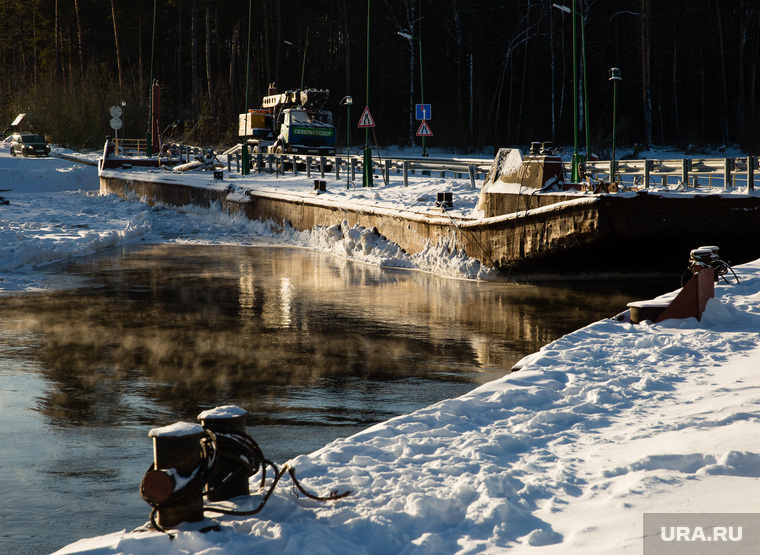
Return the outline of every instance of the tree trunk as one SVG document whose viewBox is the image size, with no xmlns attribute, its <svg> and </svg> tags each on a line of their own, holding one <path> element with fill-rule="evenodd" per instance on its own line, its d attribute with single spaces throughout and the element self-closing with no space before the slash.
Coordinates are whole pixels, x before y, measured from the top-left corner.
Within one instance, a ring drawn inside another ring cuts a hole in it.
<svg viewBox="0 0 760 555">
<path fill-rule="evenodd" d="M 272 83 L 272 68 L 270 52 L 269 27 L 269 17 L 268 0 L 264 0 L 262 3 L 263 8 L 264 48 L 264 58 L 267 87 L 271 87 Z M 249 31 L 249 37 L 250 35 L 250 29 Z"/>
<path fill-rule="evenodd" d="M 758 68 L 758 56 L 760 56 L 760 38 L 756 31 L 753 35 L 753 41 L 752 50 L 750 58 L 751 62 L 750 67 L 750 81 L 748 94 L 749 101 L 749 118 L 751 134 L 752 147 L 756 147 L 755 142 L 757 139 L 757 135 L 754 130 L 756 125 L 756 103 L 754 100 L 756 97 Z M 758 10 L 755 25 L 755 29 L 760 29 L 760 10 Z"/>
<path fill-rule="evenodd" d="M 209 104 L 213 105 L 212 75 L 211 50 L 212 35 L 211 30 L 211 9 L 208 4 L 206 7 L 205 21 L 206 33 L 205 49 L 206 59 L 206 68 L 207 88 Z"/>
<path fill-rule="evenodd" d="M 530 41 L 526 41 L 523 45 L 523 55 L 522 74 L 520 80 L 520 85 L 519 98 L 515 138 L 520 141 L 522 128 L 523 114 L 523 108 L 525 100 L 525 95 L 528 66 L 528 59 L 529 49 L 532 43 Z M 531 21 L 531 0 L 527 0 L 525 25 L 527 29 L 530 29 Z M 510 114 L 511 112 L 511 94 L 510 96 Z"/>
<path fill-rule="evenodd" d="M 55 0 L 54 9 L 54 38 L 55 60 L 55 78 L 60 81 L 63 75 L 61 48 L 62 41 L 61 36 L 60 9 L 59 0 Z"/>
<path fill-rule="evenodd" d="M 276 39 L 275 60 L 275 80 L 278 84 L 278 86 L 282 86 L 286 89 L 289 88 L 280 83 L 281 74 L 280 74 L 281 46 L 283 42 L 282 37 L 282 17 L 281 2 L 277 0 L 275 4 L 276 8 L 276 34 L 275 41 Z"/>
<path fill-rule="evenodd" d="M 182 15 L 183 11 L 181 2 L 180 2 L 177 9 L 177 26 L 178 30 L 177 37 L 176 79 L 179 102 L 178 108 L 185 119 L 185 114 L 184 114 L 186 106 L 185 101 L 185 93 L 183 83 L 183 73 L 182 69 L 183 65 L 183 24 L 182 26 L 183 19 Z M 152 87 L 152 83 L 148 85 Z"/>
<path fill-rule="evenodd" d="M 138 40 L 138 89 L 140 95 L 143 94 L 145 84 L 144 81 L 144 76 L 145 72 L 143 68 L 145 67 L 143 61 L 143 36 L 142 31 L 143 15 L 142 4 L 140 4 L 138 10 L 138 34 L 137 32 Z"/>
<path fill-rule="evenodd" d="M 719 53 L 721 68 L 721 88 L 723 108 L 723 117 L 722 126 L 723 144 L 727 146 L 729 143 L 728 120 L 729 115 L 728 104 L 726 78 L 725 53 L 724 46 L 720 4 L 719 0 L 715 0 L 716 15 L 717 17 L 716 22 L 718 30 L 718 35 Z"/>
<path fill-rule="evenodd" d="M 552 141 L 556 141 L 556 81 L 555 70 L 556 66 L 555 57 L 555 50 L 553 46 L 554 38 L 553 20 L 554 21 L 552 10 L 549 13 L 549 23 L 548 46 L 550 58 L 550 105 L 551 127 L 551 137 Z"/>
<path fill-rule="evenodd" d="M 198 70 L 198 11 L 197 0 L 192 0 L 191 7 L 191 37 L 192 77 L 192 101 L 193 119 L 196 121 L 200 114 L 200 90 Z"/>
<path fill-rule="evenodd" d="M 114 30 L 114 38 L 115 42 L 118 76 L 120 93 L 120 97 L 123 97 L 123 75 L 122 56 L 117 21 L 116 17 L 115 0 L 111 0 L 111 4 L 112 18 Z"/>
<path fill-rule="evenodd" d="M 673 99 L 673 112 L 674 110 L 673 119 L 675 137 L 680 139 L 681 135 L 680 128 L 679 105 L 678 96 L 677 62 L 678 60 L 677 56 L 678 52 L 677 44 L 677 37 L 674 32 L 673 51 L 672 89 Z"/>
<path fill-rule="evenodd" d="M 347 0 L 343 0 L 344 26 L 344 45 L 345 67 L 345 94 L 349 95 L 351 90 L 350 83 L 350 56 L 349 33 L 348 11 L 347 6 Z"/>
<path fill-rule="evenodd" d="M 704 52 L 701 46 L 701 41 L 700 44 L 700 81 L 701 89 L 700 87 L 701 107 L 701 141 L 705 141 L 707 136 L 706 131 L 706 108 L 707 104 L 706 93 L 706 74 L 705 67 Z"/>
<path fill-rule="evenodd" d="M 233 29 L 231 44 L 230 58 L 229 77 L 229 83 L 230 93 L 233 99 L 237 93 L 236 69 L 239 43 L 239 33 L 242 20 L 240 18 Z"/>
<path fill-rule="evenodd" d="M 642 0 L 641 29 L 641 46 L 642 68 L 642 105 L 644 124 L 644 135 L 645 147 L 648 148 L 652 145 L 652 111 L 650 85 L 650 47 L 649 0 Z"/>
<path fill-rule="evenodd" d="M 738 35 L 739 41 L 739 56 L 738 83 L 737 88 L 738 94 L 736 100 L 736 133 L 740 144 L 743 144 L 745 139 L 744 105 L 745 83 L 744 77 L 745 61 L 746 25 L 744 14 L 742 13 L 739 18 L 739 31 Z"/>
<path fill-rule="evenodd" d="M 76 17 L 77 30 L 78 44 L 78 55 L 79 59 L 80 73 L 83 80 L 85 73 L 85 62 L 84 58 L 83 37 L 83 33 L 81 21 L 81 14 L 79 0 L 74 0 L 74 4 Z"/>
</svg>

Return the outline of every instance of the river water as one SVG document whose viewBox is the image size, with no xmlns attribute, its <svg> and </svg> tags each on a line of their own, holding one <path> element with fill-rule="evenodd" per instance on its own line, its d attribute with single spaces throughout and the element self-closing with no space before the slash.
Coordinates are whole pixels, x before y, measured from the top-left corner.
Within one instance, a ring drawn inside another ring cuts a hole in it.
<svg viewBox="0 0 760 555">
<path fill-rule="evenodd" d="M 652 297 L 678 285 L 660 282 L 598 283 L 540 287 L 450 279 L 428 274 L 358 264 L 306 250 L 271 247 L 213 247 L 143 244 L 49 267 L 61 280 L 82 285 L 68 291 L 0 297 L 0 413 L 3 417 L 0 454 L 0 552 L 8 554 L 48 553 L 78 539 L 141 526 L 148 520 L 149 507 L 139 496 L 139 484 L 153 457 L 149 429 L 195 418 L 203 409 L 234 403 L 249 411 L 248 430 L 268 459 L 281 463 L 384 420 L 463 393 L 505 374 L 516 361 L 556 338 L 596 320 L 622 312 L 628 301 Z"/>
</svg>

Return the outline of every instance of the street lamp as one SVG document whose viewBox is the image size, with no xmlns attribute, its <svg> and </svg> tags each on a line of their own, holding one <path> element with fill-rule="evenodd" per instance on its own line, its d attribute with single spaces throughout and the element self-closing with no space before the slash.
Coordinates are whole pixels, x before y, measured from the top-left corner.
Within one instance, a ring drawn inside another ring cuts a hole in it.
<svg viewBox="0 0 760 555">
<path fill-rule="evenodd" d="M 620 68 L 614 67 L 609 70 L 609 80 L 613 82 L 613 116 L 612 139 L 612 158 L 610 172 L 611 181 L 616 183 L 616 177 L 617 173 L 616 168 L 616 155 L 615 151 L 616 141 L 616 114 L 617 94 L 616 90 L 618 81 L 622 80 Z"/>
<path fill-rule="evenodd" d="M 249 0 L 248 29 L 248 35 L 246 61 L 246 75 L 245 98 L 245 112 L 244 135 L 243 143 L 241 151 L 242 158 L 241 163 L 241 175 L 250 175 L 250 162 L 248 148 L 248 98 L 249 86 L 250 64 L 251 30 L 252 4 L 252 0 Z"/>
<path fill-rule="evenodd" d="M 341 105 L 345 105 L 347 109 L 347 152 L 346 165 L 347 183 L 346 188 L 349 189 L 350 187 L 350 135 L 351 121 L 350 112 L 353 101 L 351 96 L 347 96 L 341 101 Z"/>
<path fill-rule="evenodd" d="M 421 104 L 424 104 L 424 88 L 423 75 L 422 52 L 422 44 L 421 39 L 408 33 L 399 31 L 398 35 L 410 41 L 416 40 L 418 42 L 420 66 L 420 94 Z M 422 137 L 422 157 L 428 157 L 429 155 L 426 148 L 426 138 L 424 134 Z"/>
<path fill-rule="evenodd" d="M 309 30 L 307 26 L 305 49 L 289 41 L 282 41 L 286 44 L 295 48 L 303 53 L 302 66 L 301 84 L 300 89 L 303 90 L 304 82 L 305 66 L 306 54 L 308 47 L 308 36 Z"/>
<path fill-rule="evenodd" d="M 373 187 L 373 167 L 371 150 L 369 144 L 369 127 L 365 127 L 365 146 L 363 156 L 363 187 Z M 370 30 L 371 0 L 367 0 L 367 15 L 366 66 L 366 100 L 365 105 L 367 110 L 369 106 L 370 76 Z"/>
<path fill-rule="evenodd" d="M 572 43 L 573 53 L 573 74 L 574 84 L 573 88 L 574 108 L 574 150 L 571 175 L 571 182 L 578 182 L 580 178 L 580 173 L 579 169 L 580 157 L 578 153 L 578 81 L 577 58 L 577 43 L 576 16 L 580 16 L 576 9 L 576 0 L 572 0 L 572 8 L 554 3 L 553 7 L 558 9 L 564 13 L 572 14 L 572 31 L 573 39 Z M 588 100 L 588 96 L 585 92 L 587 82 L 586 73 L 585 48 L 585 26 L 581 16 L 581 37 L 582 41 L 581 50 L 581 54 L 583 59 L 584 87 L 584 115 L 586 131 L 586 158 L 590 158 L 590 134 Z"/>
</svg>

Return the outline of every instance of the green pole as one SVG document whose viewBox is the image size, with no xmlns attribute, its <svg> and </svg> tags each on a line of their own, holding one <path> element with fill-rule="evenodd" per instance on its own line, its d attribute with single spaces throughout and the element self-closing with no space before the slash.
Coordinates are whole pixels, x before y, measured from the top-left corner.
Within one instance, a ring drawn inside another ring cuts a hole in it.
<svg viewBox="0 0 760 555">
<path fill-rule="evenodd" d="M 610 180 L 615 183 L 616 179 L 616 123 L 617 87 L 617 82 L 621 80 L 620 69 L 615 67 L 609 70 L 609 80 L 613 82 L 613 115 L 612 138 L 612 159 Z"/>
<path fill-rule="evenodd" d="M 573 87 L 574 109 L 574 149 L 572 161 L 571 176 L 571 182 L 577 183 L 580 177 L 579 173 L 578 138 L 578 81 L 577 58 L 577 36 L 576 11 L 576 0 L 572 1 L 572 30 L 573 38 L 572 42 L 573 56 Z"/>
<path fill-rule="evenodd" d="M 150 82 L 150 93 L 149 97 L 150 109 L 150 129 L 152 129 L 153 123 L 153 69 L 154 61 L 155 39 L 156 6 L 156 0 L 154 0 L 153 17 L 152 42 L 151 53 Z M 152 132 L 149 130 L 147 137 L 146 153 L 148 157 L 152 156 Z"/>
<path fill-rule="evenodd" d="M 350 130 L 351 128 L 351 108 L 353 101 L 351 96 L 347 95 L 341 102 L 341 104 L 346 106 L 347 110 L 347 133 L 346 146 L 347 150 L 346 165 L 346 189 L 350 189 L 351 175 L 351 164 L 350 160 L 351 138 Z"/>
<path fill-rule="evenodd" d="M 585 37 L 585 23 L 582 14 L 578 14 L 581 19 L 581 37 L 582 41 L 581 48 L 583 68 L 583 87 L 584 109 L 585 130 L 586 138 L 586 163 L 590 158 L 591 154 L 590 145 L 590 119 L 588 99 L 588 91 L 587 68 L 585 52 L 586 52 Z"/>
<path fill-rule="evenodd" d="M 617 81 L 613 81 L 613 129 L 612 152 L 612 174 L 611 178 L 612 182 L 616 182 L 616 155 L 615 151 L 616 143 L 615 144 L 616 136 L 616 113 L 617 95 L 616 91 L 617 87 Z"/>
<path fill-rule="evenodd" d="M 371 149 L 369 143 L 369 128 L 365 128 L 365 145 L 364 154 L 363 177 L 363 187 L 373 187 L 373 174 Z M 369 107 L 370 68 L 369 66 L 370 58 L 370 0 L 367 0 L 367 41 L 366 96 L 366 101 L 365 105 Z"/>
<path fill-rule="evenodd" d="M 351 188 L 350 187 L 350 169 L 351 165 L 350 158 L 350 144 L 351 146 L 350 137 L 351 119 L 350 114 L 350 110 L 351 104 L 347 104 L 347 109 L 347 163 L 346 169 L 347 177 L 347 189 Z"/>
<path fill-rule="evenodd" d="M 250 164 L 247 141 L 248 137 L 247 133 L 248 121 L 248 103 L 249 81 L 250 57 L 251 18 L 252 8 L 252 0 L 249 0 L 248 34 L 247 56 L 246 73 L 245 101 L 244 114 L 245 119 L 244 130 L 244 141 L 242 146 L 241 175 L 250 175 Z"/>
<path fill-rule="evenodd" d="M 420 75 L 421 85 L 420 89 L 421 99 L 421 103 L 424 104 L 424 90 L 423 75 L 422 52 L 422 43 L 421 38 L 417 38 L 419 46 L 420 70 Z M 422 139 L 422 157 L 428 157 L 429 155 L 426 148 L 426 138 L 423 134 Z"/>
</svg>

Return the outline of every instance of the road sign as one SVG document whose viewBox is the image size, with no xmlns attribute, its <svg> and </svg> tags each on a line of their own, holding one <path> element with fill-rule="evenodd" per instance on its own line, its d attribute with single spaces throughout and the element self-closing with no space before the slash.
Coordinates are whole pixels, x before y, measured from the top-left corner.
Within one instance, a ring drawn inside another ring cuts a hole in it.
<svg viewBox="0 0 760 555">
<path fill-rule="evenodd" d="M 431 104 L 416 104 L 416 120 L 431 120 Z"/>
<path fill-rule="evenodd" d="M 112 129 L 117 130 L 122 129 L 120 128 L 124 125 L 121 119 L 117 117 L 113 117 L 110 121 L 110 125 Z"/>
<path fill-rule="evenodd" d="M 426 137 L 428 136 L 432 136 L 433 134 L 427 122 L 428 121 L 422 121 L 421 125 L 417 131 L 416 136 Z"/>
<path fill-rule="evenodd" d="M 375 123 L 372 117 L 368 106 L 366 106 L 363 112 L 358 125 L 359 128 L 364 128 L 375 127 Z"/>
<path fill-rule="evenodd" d="M 110 115 L 114 118 L 120 118 L 123 112 L 121 107 L 119 106 L 113 105 L 115 106 L 111 106 L 109 111 Z"/>
</svg>

